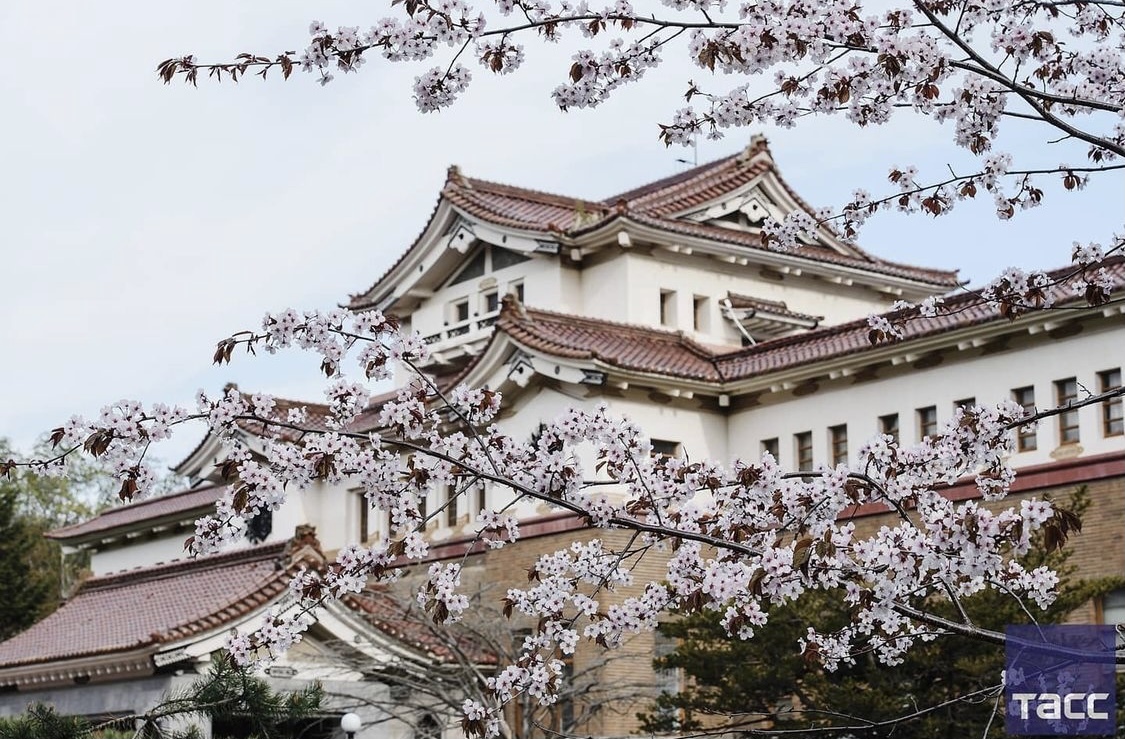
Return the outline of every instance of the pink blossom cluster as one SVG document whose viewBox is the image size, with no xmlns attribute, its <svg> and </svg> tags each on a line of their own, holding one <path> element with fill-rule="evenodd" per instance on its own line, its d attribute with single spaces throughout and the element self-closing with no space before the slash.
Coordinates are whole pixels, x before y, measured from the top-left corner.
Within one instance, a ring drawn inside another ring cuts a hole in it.
<svg viewBox="0 0 1125 739">
<path fill-rule="evenodd" d="M 896 664 L 915 641 L 942 632 L 975 629 L 926 610 L 926 598 L 954 601 L 992 587 L 1041 608 L 1052 602 L 1057 576 L 1045 568 L 1026 570 L 1017 561 L 1039 529 L 1061 525 L 1052 505 L 1035 499 L 997 510 L 972 500 L 955 503 L 941 492 L 960 479 L 972 478 L 986 501 L 1003 501 L 1012 483 L 1012 430 L 1027 419 L 1015 403 L 961 408 L 940 432 L 910 447 L 884 435 L 863 446 L 856 464 L 786 474 L 768 453 L 760 460 L 690 461 L 653 455 L 651 443 L 633 422 L 613 416 L 605 406 L 569 410 L 527 442 L 511 437 L 494 423 L 500 396 L 487 389 L 455 388 L 447 394 L 421 373 L 382 408 L 371 427 L 356 427 L 366 390 L 343 372 L 351 366 L 364 378 L 398 355 L 408 370 L 424 347 L 378 314 L 284 312 L 267 316 L 261 333 L 240 334 L 220 346 L 222 359 L 239 346 L 273 349 L 296 344 L 330 364 L 327 419 L 294 412 L 269 396 L 228 388 L 214 400 L 201 393 L 195 412 L 123 401 L 109 407 L 94 421 L 73 420 L 59 432 L 58 443 L 113 459 L 119 470 L 140 470 L 149 440 L 192 418 L 203 420 L 228 449 L 222 472 L 229 482 L 213 514 L 200 519 L 187 546 L 194 554 L 222 550 L 242 534 L 247 519 L 320 482 L 358 487 L 373 510 L 385 512 L 391 524 L 386 537 L 370 546 L 347 546 L 325 567 L 295 572 L 287 600 L 265 616 L 256 631 L 232 635 L 227 648 L 242 664 L 272 659 L 300 639 L 321 608 L 375 583 L 394 581 L 404 566 L 429 558 L 424 499 L 439 490 L 459 495 L 485 484 L 584 518 L 599 535 L 536 557 L 526 587 L 509 589 L 505 607 L 538 623 L 516 663 L 503 667 L 488 681 L 493 703 L 466 705 L 466 728 L 472 733 L 495 736 L 503 703 L 521 692 L 550 705 L 563 670 L 557 656 L 571 654 L 584 639 L 612 649 L 631 634 L 653 630 L 670 612 L 716 611 L 732 636 L 748 640 L 768 621 L 770 609 L 816 590 L 834 590 L 852 607 L 853 620 L 837 632 L 808 632 L 801 646 L 831 669 L 849 662 L 858 649 L 871 649 L 887 664 Z M 439 623 L 457 621 L 471 604 L 461 589 L 461 565 L 430 562 L 417 601 Z M 485 509 L 474 515 L 480 539 L 501 547 L 520 536 L 514 515 Z M 861 537 L 847 512 L 859 508 L 886 512 L 885 524 Z M 637 567 L 656 557 L 661 572 L 657 579 L 637 580 Z M 149 476 L 137 471 L 132 494 L 143 495 Z M 1003 277 L 1012 285 L 1039 279 L 1012 272 Z M 259 440 L 253 456 L 236 430 Z M 941 309 L 935 300 L 924 311 Z"/>
</svg>

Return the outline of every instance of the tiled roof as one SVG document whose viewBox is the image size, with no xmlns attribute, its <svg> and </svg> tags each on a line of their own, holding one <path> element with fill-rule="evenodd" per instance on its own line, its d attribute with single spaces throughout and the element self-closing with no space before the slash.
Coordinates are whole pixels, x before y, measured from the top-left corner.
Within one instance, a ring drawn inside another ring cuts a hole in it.
<svg viewBox="0 0 1125 739">
<path fill-rule="evenodd" d="M 870 329 L 867 319 L 859 319 L 851 322 L 792 336 L 775 339 L 717 358 L 716 363 L 721 374 L 731 380 L 751 377 L 863 352 L 872 348 L 868 336 Z M 1007 321 L 998 310 L 982 302 L 976 294 L 966 293 L 946 299 L 945 310 L 935 318 L 908 320 L 903 329 L 903 342 L 933 336 L 994 321 Z M 1125 285 L 1125 258 L 1108 259 L 1107 269 L 1118 288 Z M 1068 285 L 1052 288 L 1057 305 L 1075 301 Z M 1056 279 L 1072 271 L 1072 266 L 1049 273 L 1050 278 Z M 894 313 L 883 314 L 892 318 Z"/>
<path fill-rule="evenodd" d="M 693 341 L 681 333 L 521 307 L 508 301 L 503 308 L 496 328 L 521 344 L 545 354 L 562 358 L 593 359 L 621 369 L 714 382 L 730 382 L 863 352 L 871 349 L 867 319 L 817 329 L 796 335 L 767 340 L 750 347 L 738 349 L 706 346 Z M 1006 321 L 997 310 L 982 303 L 976 295 L 968 293 L 946 299 L 946 312 L 936 318 L 909 320 L 904 326 L 904 341 L 928 337 L 993 321 Z M 1108 260 L 1107 268 L 1116 285 L 1125 287 L 1125 258 Z M 1058 304 L 1075 301 L 1066 285 L 1053 289 Z M 1057 279 L 1074 268 L 1064 268 L 1049 274 Z"/>
<path fill-rule="evenodd" d="M 152 647 L 218 628 L 262 606 L 286 590 L 288 577 L 283 557 L 288 541 L 139 569 L 87 580 L 73 597 L 59 609 L 24 632 L 0 644 L 0 668 Z"/>
<path fill-rule="evenodd" d="M 756 137 L 750 146 L 744 151 L 676 174 L 606 199 L 602 202 L 608 205 L 625 202 L 630 210 L 643 212 L 655 216 L 669 215 L 691 209 L 743 186 L 771 169 L 773 165 L 763 138 Z"/>
<path fill-rule="evenodd" d="M 440 635 L 434 628 L 430 616 L 417 606 L 413 598 L 398 598 L 382 587 L 370 586 L 361 593 L 347 598 L 345 603 L 373 626 L 390 637 L 447 664 L 457 663 L 460 658 L 466 658 L 479 665 L 497 664 L 497 655 L 483 644 L 484 638 L 456 625 L 441 627 Z"/>
<path fill-rule="evenodd" d="M 956 271 L 922 268 L 873 257 L 859 252 L 862 256 L 850 256 L 823 246 L 800 245 L 784 253 L 792 256 L 808 259 L 815 262 L 824 262 L 907 279 L 923 281 L 940 287 L 955 287 L 958 283 Z M 700 222 L 651 216 L 647 214 L 630 211 L 627 217 L 636 222 L 672 233 L 705 239 L 772 253 L 777 253 L 761 244 L 760 234 Z"/>
<path fill-rule="evenodd" d="M 496 328 L 523 345 L 552 356 L 599 360 L 609 365 L 625 369 L 683 378 L 711 381 L 722 381 L 714 363 L 714 357 L 721 350 L 706 347 L 690 339 L 682 333 L 516 306 L 509 300 L 501 312 Z"/>
<path fill-rule="evenodd" d="M 690 169 L 600 201 L 565 196 L 467 177 L 451 166 L 439 199 L 423 235 L 428 232 L 442 202 L 447 202 L 466 214 L 491 224 L 540 234 L 557 233 L 573 236 L 594 230 L 623 215 L 635 221 L 672 232 L 712 239 L 753 249 L 763 249 L 757 234 L 680 219 L 673 217 L 734 190 L 771 171 L 778 183 L 801 208 L 814 212 L 779 175 L 764 138 L 755 136 L 749 147 L 742 152 Z M 917 268 L 872 257 L 857 249 L 851 257 L 826 247 L 803 247 L 793 252 L 796 256 L 866 269 L 885 274 L 949 286 L 956 285 L 955 272 Z M 424 242 L 421 235 L 371 287 L 351 297 L 348 304 L 353 310 L 371 307 L 378 299 L 375 290 Z"/>
<path fill-rule="evenodd" d="M 732 308 L 736 309 L 760 311 L 796 319 L 815 322 L 823 319 L 823 317 L 800 313 L 789 309 L 784 301 L 774 301 L 728 292 L 728 300 Z"/>
<path fill-rule="evenodd" d="M 88 520 L 52 531 L 47 534 L 51 538 L 61 540 L 72 540 L 96 534 L 103 534 L 117 529 L 126 528 L 143 521 L 154 521 L 169 517 L 183 518 L 190 512 L 211 507 L 223 493 L 225 487 L 211 485 L 151 498 L 138 502 L 109 509 Z"/>
</svg>

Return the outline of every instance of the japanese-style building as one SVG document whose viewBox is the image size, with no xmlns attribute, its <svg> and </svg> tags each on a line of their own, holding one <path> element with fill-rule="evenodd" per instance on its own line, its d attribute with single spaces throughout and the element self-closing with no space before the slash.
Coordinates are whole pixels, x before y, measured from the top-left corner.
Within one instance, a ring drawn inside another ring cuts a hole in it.
<svg viewBox="0 0 1125 739">
<path fill-rule="evenodd" d="M 788 469 L 845 463 L 867 437 L 887 432 L 909 443 L 936 432 L 959 405 L 1013 399 L 1027 407 L 1049 407 L 1120 385 L 1125 346 L 1121 303 L 1086 309 L 1060 288 L 1057 303 L 1074 309 L 1032 313 L 1010 320 L 959 288 L 956 272 L 898 264 L 872 256 L 825 227 L 786 253 L 762 246 L 762 225 L 796 210 L 813 211 L 782 178 L 764 139 L 756 136 L 742 152 L 602 200 L 572 198 L 474 179 L 452 167 L 423 233 L 381 277 L 346 301 L 351 310 L 379 308 L 425 338 L 433 353 L 426 370 L 440 381 L 502 390 L 501 426 L 522 439 L 570 407 L 607 403 L 647 431 L 657 452 L 723 461 L 770 452 Z M 249 629 L 284 594 L 286 577 L 347 545 L 380 538 L 389 522 L 348 485 L 319 485 L 254 526 L 243 547 L 195 560 L 183 560 L 183 540 L 222 492 L 214 463 L 223 456 L 219 440 L 208 436 L 176 469 L 193 483 L 184 491 L 114 509 L 51 535 L 69 552 L 89 552 L 92 574 L 57 612 L 0 647 L 0 712 L 18 712 L 31 700 L 53 701 L 66 714 L 105 715 L 142 710 L 205 666 L 231 629 Z M 485 672 L 498 658 L 490 649 L 452 653 L 399 601 L 345 602 L 328 610 L 303 643 L 270 670 L 280 686 L 321 679 L 329 690 L 362 696 L 357 709 L 370 727 L 360 737 L 458 736 L 459 716 L 431 697 L 398 714 L 387 707 L 411 702 L 385 680 L 389 670 L 443 670 L 459 660 Z M 1085 485 L 1096 506 L 1071 560 L 1087 575 L 1125 575 L 1125 448 L 1121 398 L 1050 417 L 1017 440 L 1017 493 L 1065 492 Z M 638 686 L 625 710 L 557 710 L 551 728 L 588 735 L 623 736 L 636 730 L 635 711 L 670 679 L 652 672 L 651 657 L 666 646 L 650 635 L 632 641 L 621 660 L 603 664 L 581 652 L 573 669 L 588 667 L 599 683 Z M 523 536 L 517 547 L 475 552 L 466 561 L 467 578 L 483 587 L 517 585 L 534 552 L 557 550 L 584 533 L 578 520 L 540 504 L 519 504 Z M 485 486 L 474 499 L 443 507 L 447 491 L 433 490 L 429 531 L 432 559 L 464 556 L 480 506 L 498 508 L 509 502 L 505 490 Z M 947 294 L 945 315 L 907 324 L 902 341 L 872 346 L 866 316 L 934 294 Z M 1125 622 L 1124 591 L 1087 606 L 1082 618 Z M 380 395 L 357 426 L 376 429 Z M 1116 285 L 1125 285 L 1125 260 L 1108 264 Z M 328 412 L 322 405 L 301 403 L 314 421 Z M 963 484 L 950 494 L 971 498 L 976 488 Z"/>
</svg>

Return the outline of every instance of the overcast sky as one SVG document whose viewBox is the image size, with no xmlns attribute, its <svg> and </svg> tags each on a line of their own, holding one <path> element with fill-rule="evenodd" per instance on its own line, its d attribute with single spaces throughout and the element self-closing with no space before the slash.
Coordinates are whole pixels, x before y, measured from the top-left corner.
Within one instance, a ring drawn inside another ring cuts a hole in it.
<svg viewBox="0 0 1125 739">
<path fill-rule="evenodd" d="M 315 360 L 237 361 L 233 367 L 209 367 L 214 341 L 242 328 L 256 328 L 265 310 L 330 306 L 371 284 L 424 227 L 450 163 L 473 176 L 576 196 L 600 198 L 681 170 L 694 153 L 660 145 L 656 123 L 669 120 L 690 78 L 715 89 L 738 80 L 712 78 L 669 54 L 669 63 L 598 110 L 559 113 L 548 98 L 569 67 L 568 48 L 529 49 L 529 63 L 516 75 L 497 79 L 478 66 L 468 96 L 452 110 L 422 116 L 413 106 L 409 87 L 422 67 L 391 66 L 374 59 L 359 75 L 342 76 L 323 89 L 311 75 L 231 84 L 161 85 L 153 72 L 159 60 L 192 52 L 204 60 L 227 60 L 242 50 L 268 54 L 304 47 L 309 20 L 366 27 L 384 13 L 376 4 L 355 2 L 159 3 L 120 0 L 109 4 L 18 0 L 0 5 L 0 96 L 4 110 L 0 125 L 0 434 L 26 450 L 37 436 L 75 413 L 92 414 L 103 404 L 123 397 L 189 403 L 198 387 L 217 389 L 226 383 L 319 401 Z M 1007 266 L 1052 267 L 1066 262 L 1072 240 L 1104 240 L 1122 225 L 1125 197 L 1122 177 L 1116 174 L 1077 196 L 1049 190 L 1050 206 L 1000 224 L 985 200 L 939 220 L 882 216 L 868 225 L 859 243 L 877 255 L 927 266 L 961 269 L 963 276 L 980 282 Z M 951 130 L 905 117 L 878 130 L 856 131 L 840 119 L 766 132 L 784 177 L 814 206 L 839 204 L 859 185 L 880 193 L 889 165 L 915 163 L 939 177 L 967 160 L 950 146 Z M 1028 164 L 1053 165 L 1063 157 L 1044 131 L 1014 131 L 1005 144 Z M 699 145 L 700 162 L 728 155 L 747 144 L 751 130 Z M 157 452 L 170 462 L 199 437 Z"/>
</svg>

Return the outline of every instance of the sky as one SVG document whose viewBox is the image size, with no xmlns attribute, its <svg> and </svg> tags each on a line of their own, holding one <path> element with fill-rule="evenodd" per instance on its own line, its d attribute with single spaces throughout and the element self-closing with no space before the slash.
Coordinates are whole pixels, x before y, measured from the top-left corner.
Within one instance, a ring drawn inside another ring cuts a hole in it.
<svg viewBox="0 0 1125 739">
<path fill-rule="evenodd" d="M 913 163 L 936 177 L 966 166 L 949 129 L 906 115 L 879 129 L 859 130 L 838 119 L 803 122 L 792 130 L 731 131 L 723 141 L 701 141 L 696 152 L 659 143 L 657 123 L 670 120 L 690 79 L 719 90 L 741 82 L 692 68 L 682 51 L 598 109 L 560 113 L 548 93 L 564 79 L 574 45 L 542 48 L 530 42 L 526 66 L 503 79 L 475 66 L 473 84 L 462 101 L 447 111 L 423 115 L 412 105 L 412 78 L 433 64 L 393 66 L 374 59 L 357 75 L 340 75 L 326 88 L 300 72 L 294 78 L 164 86 L 153 73 L 158 61 L 189 53 L 220 62 L 244 50 L 268 55 L 305 46 L 309 21 L 366 27 L 386 13 L 371 4 L 337 0 L 234 3 L 206 0 L 175 5 L 127 0 L 106 4 L 16 0 L 0 4 L 0 101 L 0 422 L 0 434 L 22 450 L 74 414 L 93 415 L 104 404 L 125 398 L 190 404 L 197 389 L 219 390 L 226 382 L 312 401 L 321 399 L 316 359 L 284 356 L 211 367 L 214 342 L 240 329 L 257 328 L 266 310 L 329 307 L 368 287 L 423 229 L 451 163 L 471 176 L 579 197 L 602 198 L 681 170 L 696 156 L 700 163 L 736 152 L 758 131 L 766 135 L 784 178 L 814 206 L 840 204 L 858 187 L 885 193 L 888 167 Z M 1076 195 L 1049 188 L 1047 206 L 1000 223 L 986 199 L 939 219 L 883 214 L 867 225 L 858 242 L 876 255 L 917 265 L 960 269 L 962 277 L 980 283 L 1010 265 L 1043 269 L 1067 262 L 1072 241 L 1103 241 L 1123 227 L 1125 181 L 1118 173 Z M 1007 133 L 1002 146 L 1024 164 L 1054 165 L 1065 153 L 1047 132 L 1016 128 Z M 155 454 L 171 463 L 193 446 L 202 432 L 190 432 Z"/>
</svg>

